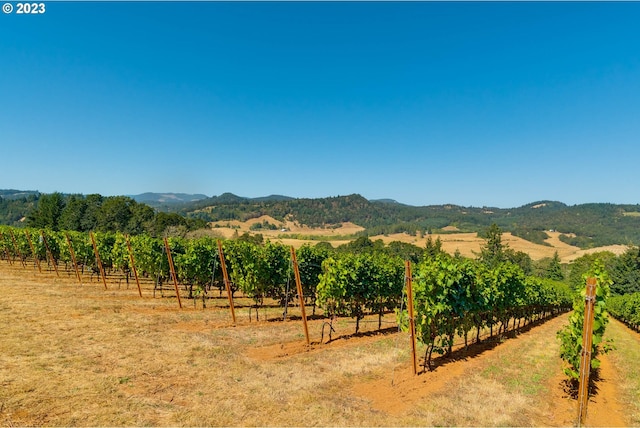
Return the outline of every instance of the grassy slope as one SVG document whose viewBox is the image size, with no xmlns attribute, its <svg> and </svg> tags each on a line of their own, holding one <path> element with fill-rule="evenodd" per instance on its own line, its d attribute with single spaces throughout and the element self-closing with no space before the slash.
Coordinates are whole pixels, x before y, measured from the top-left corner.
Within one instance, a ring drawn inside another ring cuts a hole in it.
<svg viewBox="0 0 640 428">
<path fill-rule="evenodd" d="M 606 336 L 613 340 L 617 349 L 608 355 L 609 359 L 616 370 L 618 374 L 614 380 L 619 385 L 620 393 L 620 400 L 627 410 L 629 418 L 629 424 L 635 426 L 640 426 L 640 367 L 637 362 L 640 361 L 640 334 L 632 331 L 616 320 L 612 320 L 607 327 Z"/>
</svg>

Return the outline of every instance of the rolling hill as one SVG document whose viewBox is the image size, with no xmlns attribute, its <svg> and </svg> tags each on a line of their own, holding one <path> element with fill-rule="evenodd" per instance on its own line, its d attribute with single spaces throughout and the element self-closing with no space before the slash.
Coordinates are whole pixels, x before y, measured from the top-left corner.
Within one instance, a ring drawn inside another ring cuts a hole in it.
<svg viewBox="0 0 640 428">
<path fill-rule="evenodd" d="M 281 195 L 273 195 L 257 198 L 246 198 L 229 193 L 213 196 L 172 193 L 145 193 L 131 197 L 136 201 L 152 206 L 158 211 L 176 213 L 189 218 L 213 222 L 246 221 L 268 215 L 275 223 L 288 223 L 323 230 L 334 230 L 347 223 L 357 226 L 351 236 L 383 236 L 397 234 L 406 234 L 410 236 L 421 236 L 427 233 L 481 233 L 493 223 L 514 236 L 539 245 L 550 245 L 548 241 L 552 232 L 560 242 L 584 249 L 613 245 L 640 245 L 640 205 L 621 205 L 605 203 L 595 203 L 570 206 L 558 201 L 538 201 L 515 208 L 467 207 L 449 204 L 417 207 L 398 203 L 392 199 L 368 200 L 359 194 L 321 198 L 293 198 Z M 40 194 L 35 191 L 0 190 L 0 224 L 17 224 L 36 206 Z"/>
</svg>

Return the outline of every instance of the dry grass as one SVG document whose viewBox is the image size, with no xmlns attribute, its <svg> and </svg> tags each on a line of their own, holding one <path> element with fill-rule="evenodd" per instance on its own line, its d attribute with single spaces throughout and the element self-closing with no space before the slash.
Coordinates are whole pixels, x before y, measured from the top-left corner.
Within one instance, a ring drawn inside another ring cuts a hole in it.
<svg viewBox="0 0 640 428">
<path fill-rule="evenodd" d="M 27 425 L 72 426 L 316 426 L 530 425 L 551 424 L 544 406 L 550 374 L 558 365 L 555 337 L 561 319 L 553 320 L 475 357 L 441 365 L 435 372 L 404 378 L 410 364 L 406 334 L 393 333 L 393 327 L 384 334 L 371 334 L 378 327 L 375 317 L 361 326 L 365 334 L 351 338 L 355 326 L 347 320 L 337 321 L 335 339 L 327 345 L 304 346 L 303 330 L 295 308 L 290 309 L 291 320 L 279 322 L 280 308 L 267 309 L 268 321 L 249 322 L 247 300 L 238 299 L 238 324 L 232 327 L 224 298 L 210 300 L 205 310 L 184 298 L 184 309 L 178 309 L 175 298 L 152 298 L 148 287 L 140 299 L 134 287 L 127 289 L 110 282 L 107 292 L 99 281 L 78 286 L 71 275 L 39 274 L 8 265 L 3 260 L 0 265 L 0 326 L 0 424 L 7 426 Z M 401 411 L 381 409 L 365 392 L 374 384 L 380 393 L 392 391 L 382 399 L 391 402 L 394 395 L 403 395 Z M 319 342 L 323 319 L 310 321 L 311 341 Z M 384 321 L 393 322 L 393 315 L 387 315 Z M 530 403 L 543 403 L 531 408 Z"/>
<path fill-rule="evenodd" d="M 244 222 L 236 220 L 212 222 L 213 229 L 228 238 L 232 237 L 235 233 L 242 234 L 246 232 L 262 234 L 267 239 L 279 242 L 283 240 L 282 236 L 293 235 L 303 235 L 319 237 L 327 237 L 333 241 L 342 236 L 350 236 L 365 229 L 350 222 L 345 222 L 336 228 L 327 228 L 311 227 L 288 220 L 283 221 L 279 221 L 267 215 L 264 215 Z M 275 230 L 262 229 L 255 231 L 250 231 L 251 226 L 266 221 L 279 227 Z M 305 242 L 318 242 L 307 240 L 294 240 Z M 303 245 L 301 243 L 295 246 Z M 285 229 L 284 233 L 281 229 Z"/>
<path fill-rule="evenodd" d="M 293 235 L 312 236 L 316 238 L 329 240 L 334 247 L 350 242 L 350 236 L 365 229 L 352 223 L 344 223 L 337 229 L 323 228 L 313 228 L 288 221 L 280 222 L 267 215 L 244 222 L 238 221 L 220 221 L 212 224 L 218 226 L 213 229 L 217 235 L 230 239 L 236 233 L 260 233 L 267 239 L 297 248 L 305 244 L 315 245 L 319 240 L 298 239 Z M 560 241 L 560 232 L 546 232 L 549 237 L 546 241 L 547 245 L 539 245 L 515 236 L 507 232 L 502 235 L 503 242 L 514 250 L 527 253 L 535 260 L 552 257 L 557 250 L 562 263 L 568 263 L 583 255 L 600 251 L 610 251 L 616 254 L 621 254 L 628 249 L 625 245 L 614 245 L 584 250 Z M 444 250 L 452 254 L 458 251 L 465 257 L 476 257 L 485 241 L 474 233 L 446 233 L 430 235 L 433 240 L 440 239 Z M 393 241 L 400 241 L 422 247 L 426 245 L 427 237 L 418 237 L 403 233 L 380 235 L 369 237 L 373 240 L 381 240 L 387 244 Z M 250 231 L 250 227 L 265 220 L 273 224 L 287 228 L 287 232 L 276 230 L 266 230 Z M 457 228 L 449 226 L 443 229 L 452 232 L 456 232 Z M 288 239 L 287 235 L 294 236 Z"/>
<path fill-rule="evenodd" d="M 341 394 L 345 382 L 395 358 L 398 352 L 391 346 L 383 346 L 380 354 L 371 350 L 380 349 L 375 339 L 330 346 L 323 350 L 263 361 L 250 358 L 247 351 L 260 346 L 304 341 L 300 320 L 248 322 L 247 307 L 238 308 L 238 326 L 231 328 L 226 308 L 195 309 L 185 300 L 184 310 L 177 309 L 176 299 L 137 297 L 137 290 L 104 290 L 99 282 L 78 287 L 69 277 L 10 271 L 2 261 L 0 316 L 3 333 L 0 343 L 0 423 L 7 425 L 103 426 L 174 425 L 308 425 L 353 424 L 360 420 L 359 403 Z M 338 336 L 352 334 L 353 324 L 337 325 Z M 313 321 L 310 329 L 318 341 L 322 321 Z M 271 319 L 276 318 L 278 309 L 273 307 L 268 314 Z"/>
<path fill-rule="evenodd" d="M 616 320 L 612 320 L 607 327 L 606 336 L 613 340 L 617 349 L 608 355 L 609 360 L 616 370 L 617 375 L 613 380 L 619 385 L 620 395 L 620 400 L 627 412 L 629 419 L 630 425 L 636 426 L 640 426 L 640 367 L 637 365 L 640 360 L 640 334 L 633 332 Z"/>
</svg>

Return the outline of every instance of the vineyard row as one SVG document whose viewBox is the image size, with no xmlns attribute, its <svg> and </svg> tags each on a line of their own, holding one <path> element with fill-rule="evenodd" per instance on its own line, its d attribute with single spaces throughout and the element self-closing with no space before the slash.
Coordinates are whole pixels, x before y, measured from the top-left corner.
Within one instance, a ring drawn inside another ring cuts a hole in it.
<svg viewBox="0 0 640 428">
<path fill-rule="evenodd" d="M 415 337 L 426 346 L 425 362 L 428 366 L 432 353 L 450 353 L 455 335 L 468 339 L 471 334 L 478 340 L 483 327 L 502 332 L 511 327 L 571 308 L 573 293 L 567 285 L 548 279 L 525 275 L 520 266 L 507 262 L 491 265 L 441 252 L 418 262 L 411 277 L 414 299 Z M 334 252 L 326 247 L 306 245 L 297 250 L 297 262 L 303 294 L 315 312 L 318 305 L 327 317 L 344 316 L 355 318 L 357 333 L 364 315 L 395 312 L 400 325 L 408 329 L 409 323 L 405 292 L 407 281 L 404 259 L 382 253 L 356 253 Z M 121 271 L 127 278 L 132 271 L 131 261 L 141 276 L 152 278 L 157 288 L 170 279 L 169 258 L 163 241 L 146 235 L 126 236 L 119 233 L 83 233 L 1 227 L 0 232 L 0 256 L 18 262 L 27 258 L 71 265 L 74 259 L 84 268 L 96 269 L 99 259 L 105 269 Z M 290 247 L 275 243 L 257 244 L 241 240 L 223 240 L 222 245 L 225 267 L 229 274 L 232 295 L 239 290 L 259 308 L 268 297 L 286 308 L 298 293 L 292 292 L 293 274 Z M 223 277 L 216 239 L 205 237 L 196 239 L 168 238 L 168 242 L 175 269 L 176 279 L 188 288 L 190 297 L 203 296 L 212 285 L 223 286 Z"/>
</svg>

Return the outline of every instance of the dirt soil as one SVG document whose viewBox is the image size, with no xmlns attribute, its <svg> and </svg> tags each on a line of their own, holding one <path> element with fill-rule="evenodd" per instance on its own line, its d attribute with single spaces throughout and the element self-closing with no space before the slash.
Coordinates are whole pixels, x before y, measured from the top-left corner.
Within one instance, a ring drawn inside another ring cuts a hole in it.
<svg viewBox="0 0 640 428">
<path fill-rule="evenodd" d="M 432 371 L 426 371 L 420 366 L 418 375 L 414 375 L 411 367 L 399 368 L 378 379 L 372 381 L 357 383 L 353 386 L 354 393 L 371 401 L 373 408 L 395 415 L 403 414 L 420 402 L 435 396 L 459 382 L 472 378 L 472 374 L 484 371 L 503 356 L 527 348 L 529 342 L 541 338 L 546 341 L 555 337 L 555 332 L 567 322 L 567 314 L 549 321 L 522 334 L 497 345 L 489 343 L 484 345 L 480 344 L 466 356 L 459 356 L 449 359 L 442 357 L 436 363 L 436 368 Z M 629 426 L 623 406 L 617 399 L 620 395 L 617 386 L 614 369 L 606 355 L 601 358 L 602 364 L 595 390 L 589 401 L 586 426 L 603 427 L 620 427 Z M 543 412 L 530 411 L 529 420 L 535 426 L 573 426 L 577 418 L 577 400 L 570 397 L 565 390 L 565 376 L 561 371 L 557 371 L 557 375 L 547 381 L 545 387 L 547 391 L 544 398 Z"/>
</svg>

